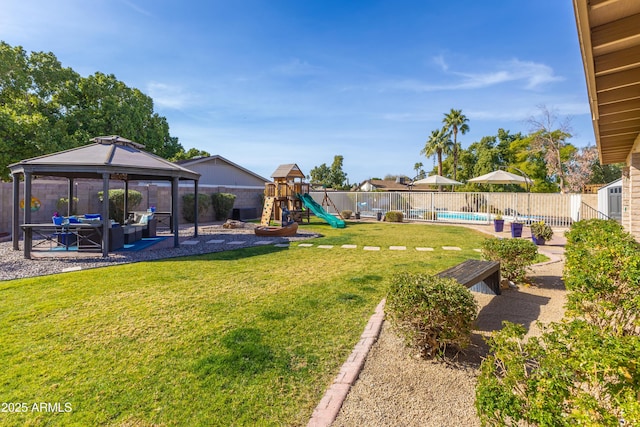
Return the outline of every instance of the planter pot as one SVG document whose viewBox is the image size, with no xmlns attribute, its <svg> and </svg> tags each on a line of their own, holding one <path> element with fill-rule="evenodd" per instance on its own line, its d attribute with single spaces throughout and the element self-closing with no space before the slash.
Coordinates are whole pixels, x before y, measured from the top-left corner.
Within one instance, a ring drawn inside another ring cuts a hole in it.
<svg viewBox="0 0 640 427">
<path fill-rule="evenodd" d="M 512 237 L 521 237 L 522 235 L 523 224 L 521 223 L 511 223 L 511 231 Z"/>
<path fill-rule="evenodd" d="M 381 221 L 382 217 L 382 212 L 377 212 L 377 220 L 380 221 Z"/>
<path fill-rule="evenodd" d="M 495 232 L 502 232 L 504 227 L 504 220 L 500 220 L 496 219 L 495 221 L 494 219 L 494 228 Z"/>
<path fill-rule="evenodd" d="M 533 242 L 537 245 L 545 245 L 546 240 L 543 238 L 539 238 L 533 235 L 531 237 Z"/>
<path fill-rule="evenodd" d="M 360 212 L 356 212 L 355 215 L 355 219 L 359 220 L 360 218 Z"/>
</svg>

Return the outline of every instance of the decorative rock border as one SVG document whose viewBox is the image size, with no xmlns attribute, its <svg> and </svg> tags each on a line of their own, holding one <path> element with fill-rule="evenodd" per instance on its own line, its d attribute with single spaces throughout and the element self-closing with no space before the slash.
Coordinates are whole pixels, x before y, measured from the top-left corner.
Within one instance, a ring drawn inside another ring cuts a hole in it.
<svg viewBox="0 0 640 427">
<path fill-rule="evenodd" d="M 385 300 L 383 299 L 378 305 L 366 326 L 358 342 L 347 360 L 342 366 L 337 376 L 313 412 L 312 416 L 307 426 L 310 427 L 322 427 L 329 426 L 335 420 L 346 397 L 352 385 L 354 385 L 364 365 L 367 356 L 371 348 L 379 337 L 384 319 L 384 312 Z"/>
</svg>

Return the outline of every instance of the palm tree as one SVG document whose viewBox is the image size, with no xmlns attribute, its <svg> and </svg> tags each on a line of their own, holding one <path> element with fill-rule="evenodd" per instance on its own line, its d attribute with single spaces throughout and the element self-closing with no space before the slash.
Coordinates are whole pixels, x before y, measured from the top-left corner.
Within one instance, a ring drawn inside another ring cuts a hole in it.
<svg viewBox="0 0 640 427">
<path fill-rule="evenodd" d="M 450 138 L 451 134 L 448 129 L 443 127 L 442 129 L 433 130 L 424 147 L 420 153 L 426 156 L 427 158 L 433 155 L 437 156 L 438 168 L 438 175 L 442 175 L 442 154 L 449 154 L 451 149 L 452 143 Z"/>
<path fill-rule="evenodd" d="M 469 131 L 469 127 L 467 123 L 469 120 L 462 112 L 462 110 L 456 110 L 452 108 L 448 114 L 445 114 L 443 121 L 446 129 L 453 132 L 453 146 L 452 150 L 453 158 L 453 179 L 457 179 L 457 173 L 458 157 L 460 146 L 457 141 L 457 136 L 458 132 L 464 135 Z"/>
<path fill-rule="evenodd" d="M 415 177 L 423 178 L 424 171 L 422 170 L 423 166 L 423 164 L 422 162 L 418 162 L 414 164 L 414 169 L 416 173 Z"/>
</svg>

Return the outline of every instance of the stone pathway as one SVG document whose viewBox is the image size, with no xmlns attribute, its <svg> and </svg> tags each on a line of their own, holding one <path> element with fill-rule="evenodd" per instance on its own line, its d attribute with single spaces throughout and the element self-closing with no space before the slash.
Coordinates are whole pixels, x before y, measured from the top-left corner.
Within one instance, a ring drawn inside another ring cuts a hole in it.
<svg viewBox="0 0 640 427">
<path fill-rule="evenodd" d="M 358 245 L 350 244 L 344 244 L 338 247 L 331 245 L 320 244 L 316 245 L 312 243 L 300 243 L 292 247 L 305 248 L 332 249 L 336 248 L 345 249 L 358 249 Z M 409 249 L 405 246 L 400 246 L 392 245 L 388 247 L 370 246 L 364 245 L 361 250 L 368 251 L 380 251 L 384 249 L 392 251 L 404 251 Z M 221 239 L 213 239 L 205 242 L 205 244 L 220 244 L 236 246 L 243 245 L 248 242 L 241 240 L 226 241 Z M 452 246 L 442 246 L 441 249 L 445 251 L 461 251 L 463 248 Z M 182 245 L 196 245 L 200 243 L 200 240 L 186 240 L 181 242 Z M 251 242 L 255 245 L 263 245 L 274 244 L 275 242 L 267 240 Z M 437 248 L 427 247 L 415 247 L 414 250 L 419 251 L 433 251 Z M 274 246 L 281 247 L 293 246 L 288 243 L 279 243 Z M 472 251 L 481 252 L 481 249 L 477 248 L 473 248 Z"/>
</svg>

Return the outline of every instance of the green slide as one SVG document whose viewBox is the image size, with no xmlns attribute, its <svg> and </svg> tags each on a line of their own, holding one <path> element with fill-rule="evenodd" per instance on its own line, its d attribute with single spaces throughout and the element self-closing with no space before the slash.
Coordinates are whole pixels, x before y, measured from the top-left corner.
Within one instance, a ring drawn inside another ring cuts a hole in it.
<svg viewBox="0 0 640 427">
<path fill-rule="evenodd" d="M 345 221 L 325 211 L 323 207 L 319 204 L 308 194 L 298 194 L 298 197 L 303 201 L 304 205 L 312 211 L 316 216 L 321 218 L 324 220 L 334 228 L 345 228 L 346 224 Z"/>
</svg>

